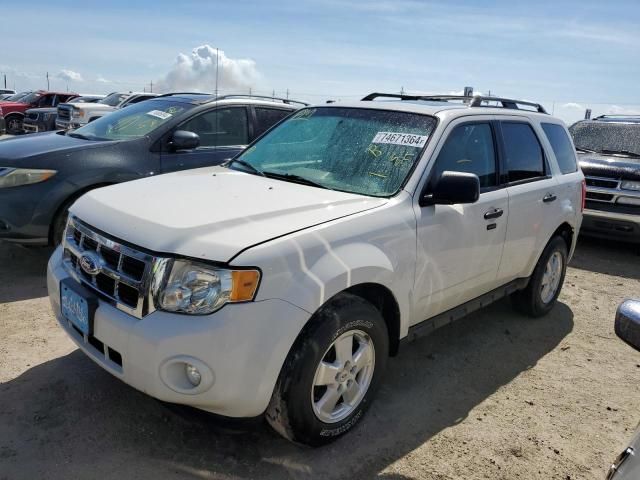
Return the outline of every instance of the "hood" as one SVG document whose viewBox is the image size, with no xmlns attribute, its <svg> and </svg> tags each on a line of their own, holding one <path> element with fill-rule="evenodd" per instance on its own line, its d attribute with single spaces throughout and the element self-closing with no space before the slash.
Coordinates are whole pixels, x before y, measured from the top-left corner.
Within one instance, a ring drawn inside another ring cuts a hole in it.
<svg viewBox="0 0 640 480">
<path fill-rule="evenodd" d="M 44 132 L 23 136 L 17 136 L 0 142 L 0 167 L 13 167 L 52 168 L 54 165 L 44 165 L 40 162 L 36 165 L 27 161 L 40 156 L 53 157 L 58 153 L 63 153 L 68 154 L 75 150 L 100 147 L 109 144 L 116 143 L 112 141 L 98 141 L 86 140 L 75 138 L 55 132 Z"/>
<path fill-rule="evenodd" d="M 254 245 L 309 227 L 384 205 L 388 200 L 329 190 L 272 179 L 219 167 L 190 170 L 120 184 L 91 191 L 80 198 L 69 210 L 82 221 L 115 237 L 155 252 L 173 254 L 216 261 L 228 262 L 239 252 Z"/>
<path fill-rule="evenodd" d="M 594 153 L 584 153 L 578 152 L 579 164 L 584 174 L 588 176 L 596 176 L 627 180 L 640 180 L 640 158 L 618 156 L 616 155 L 606 155 Z"/>
<path fill-rule="evenodd" d="M 57 107 L 48 107 L 46 108 L 34 108 L 26 110 L 26 114 L 33 113 L 39 114 L 44 113 L 57 113 Z"/>
<path fill-rule="evenodd" d="M 26 103 L 9 101 L 1 101 L 0 104 L 0 108 L 4 109 L 5 108 L 15 108 L 13 107 L 21 108 L 25 107 Z"/>
<path fill-rule="evenodd" d="M 114 110 L 117 108 L 115 107 L 104 104 L 85 102 L 79 102 L 77 103 L 65 103 L 58 105 L 60 106 L 64 105 L 76 109 L 81 109 L 102 110 Z"/>
</svg>

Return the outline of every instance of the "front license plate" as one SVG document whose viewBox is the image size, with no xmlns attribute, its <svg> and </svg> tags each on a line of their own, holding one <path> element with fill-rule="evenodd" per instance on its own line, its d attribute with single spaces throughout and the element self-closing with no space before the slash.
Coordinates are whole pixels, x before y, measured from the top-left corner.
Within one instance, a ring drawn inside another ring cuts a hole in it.
<svg viewBox="0 0 640 480">
<path fill-rule="evenodd" d="M 92 333 L 93 314 L 95 310 L 94 306 L 95 300 L 85 294 L 79 292 L 70 286 L 69 282 L 62 281 L 60 285 L 61 305 L 62 316 L 69 321 L 75 326 L 84 334 L 88 335 Z"/>
</svg>

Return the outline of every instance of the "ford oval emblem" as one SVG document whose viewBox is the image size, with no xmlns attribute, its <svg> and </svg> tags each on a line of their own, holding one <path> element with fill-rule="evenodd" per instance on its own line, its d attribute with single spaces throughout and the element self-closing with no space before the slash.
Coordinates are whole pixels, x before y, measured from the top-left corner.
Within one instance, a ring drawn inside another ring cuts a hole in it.
<svg viewBox="0 0 640 480">
<path fill-rule="evenodd" d="M 81 269 L 89 275 L 94 276 L 101 272 L 102 266 L 102 259 L 97 253 L 93 252 L 84 252 L 80 257 L 79 262 Z"/>
</svg>

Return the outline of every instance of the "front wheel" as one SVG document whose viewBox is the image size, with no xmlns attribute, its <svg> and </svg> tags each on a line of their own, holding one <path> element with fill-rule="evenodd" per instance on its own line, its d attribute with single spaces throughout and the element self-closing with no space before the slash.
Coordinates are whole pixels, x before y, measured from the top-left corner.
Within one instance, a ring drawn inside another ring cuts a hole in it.
<svg viewBox="0 0 640 480">
<path fill-rule="evenodd" d="M 17 134 L 22 133 L 23 129 L 23 119 L 18 115 L 10 115 L 6 117 L 6 130 L 8 134 L 13 134 L 13 135 Z"/>
<path fill-rule="evenodd" d="M 532 317 L 539 317 L 548 313 L 553 307 L 560 293 L 564 280 L 566 271 L 568 254 L 567 245 L 563 238 L 557 236 L 552 238 L 544 250 L 525 289 L 513 295 L 513 302 L 516 309 Z"/>
<path fill-rule="evenodd" d="M 266 413 L 267 420 L 276 431 L 292 441 L 313 446 L 329 443 L 350 430 L 362 417 L 372 400 L 386 366 L 388 356 L 389 342 L 386 325 L 379 311 L 370 303 L 360 297 L 345 292 L 337 296 L 315 314 L 297 340 L 285 362 Z"/>
</svg>

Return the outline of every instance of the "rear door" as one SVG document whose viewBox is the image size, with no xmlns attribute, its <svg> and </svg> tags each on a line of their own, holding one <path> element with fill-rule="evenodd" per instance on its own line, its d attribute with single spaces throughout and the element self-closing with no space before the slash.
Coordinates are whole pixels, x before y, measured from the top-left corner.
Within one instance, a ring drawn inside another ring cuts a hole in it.
<svg viewBox="0 0 640 480">
<path fill-rule="evenodd" d="M 250 135 L 249 110 L 245 105 L 219 107 L 200 113 L 179 125 L 174 130 L 183 130 L 195 133 L 200 137 L 200 146 L 195 149 L 186 151 L 174 151 L 165 148 L 162 154 L 162 171 L 164 172 L 218 165 L 231 158 L 244 149 L 249 141 Z"/>
<path fill-rule="evenodd" d="M 543 132 L 525 117 L 501 117 L 499 122 L 500 144 L 502 155 L 501 173 L 509 198 L 509 212 L 505 245 L 498 276 L 503 283 L 519 278 L 529 276 L 539 256 L 554 230 L 559 226 L 557 219 L 561 218 L 558 183 L 553 174 L 549 160 L 541 141 Z"/>
<path fill-rule="evenodd" d="M 488 116 L 473 116 L 472 120 L 466 117 L 454 121 L 447 127 L 427 181 L 426 192 L 431 189 L 443 171 L 457 171 L 477 174 L 480 179 L 481 191 L 479 200 L 472 204 L 419 206 L 416 202 L 417 234 L 416 305 L 416 320 L 421 321 L 479 296 L 496 287 L 496 278 L 504 244 L 509 205 L 506 190 L 500 186 L 495 122 Z"/>
</svg>

